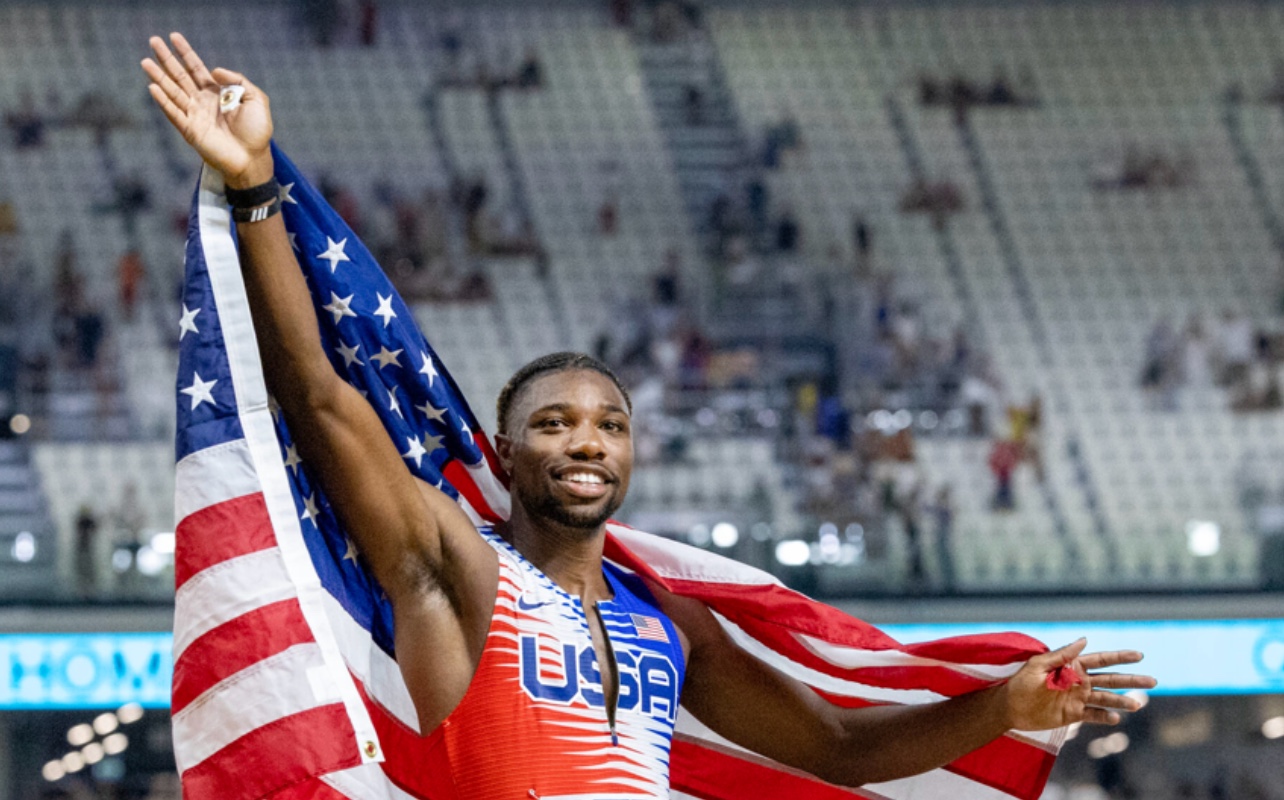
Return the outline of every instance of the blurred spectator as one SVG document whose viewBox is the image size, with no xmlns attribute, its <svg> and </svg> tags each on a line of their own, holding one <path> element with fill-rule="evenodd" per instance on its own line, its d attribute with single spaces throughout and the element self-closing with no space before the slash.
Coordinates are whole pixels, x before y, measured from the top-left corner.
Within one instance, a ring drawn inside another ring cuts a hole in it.
<svg viewBox="0 0 1284 800">
<path fill-rule="evenodd" d="M 801 234 L 800 225 L 791 208 L 785 207 L 776 223 L 775 240 L 774 244 L 777 251 L 783 253 L 794 253 L 798 251 Z"/>
<path fill-rule="evenodd" d="M 120 307 L 126 319 L 132 321 L 140 292 L 144 283 L 146 275 L 146 269 L 141 255 L 137 249 L 131 248 L 121 255 L 117 265 L 118 298 Z"/>
<path fill-rule="evenodd" d="M 1158 396 L 1162 408 L 1171 409 L 1175 406 L 1175 391 L 1179 384 L 1182 352 L 1181 342 L 1167 318 L 1159 318 L 1147 336 L 1145 359 L 1142 373 L 1141 384 L 1144 389 Z"/>
<path fill-rule="evenodd" d="M 683 105 L 686 124 L 690 126 L 699 126 L 705 123 L 705 98 L 704 91 L 698 86 L 694 84 L 687 84 L 683 90 Z"/>
<path fill-rule="evenodd" d="M 63 123 L 71 127 L 87 127 L 94 131 L 100 143 L 104 141 L 107 135 L 114 129 L 133 127 L 133 121 L 128 112 L 105 92 L 93 89 L 83 94 L 72 109 L 64 116 Z"/>
<path fill-rule="evenodd" d="M 924 72 L 917 79 L 919 104 L 926 106 L 947 106 L 953 110 L 957 122 L 962 122 L 966 117 L 968 109 L 974 106 L 1024 108 L 1037 107 L 1040 103 L 1033 79 L 1028 73 L 1023 73 L 1019 87 L 1000 67 L 988 83 L 973 79 L 959 72 L 942 78 Z"/>
<path fill-rule="evenodd" d="M 99 522 L 93 510 L 87 505 L 82 505 L 78 511 L 75 523 L 75 545 L 74 568 L 77 584 L 77 591 L 83 598 L 97 594 L 97 560 L 96 553 Z"/>
<path fill-rule="evenodd" d="M 612 24 L 618 27 L 627 28 L 631 26 L 633 21 L 633 4 L 632 0 L 610 0 L 609 5 Z"/>
<path fill-rule="evenodd" d="M 310 30 L 314 43 L 323 48 L 327 48 L 334 42 L 340 22 L 341 13 L 340 0 L 299 0 L 299 9 L 303 20 Z"/>
<path fill-rule="evenodd" d="M 1182 334 L 1182 380 L 1184 385 L 1199 388 L 1210 386 L 1214 383 L 1210 360 L 1209 344 L 1205 335 L 1203 325 L 1198 315 L 1191 313 Z"/>
<path fill-rule="evenodd" d="M 999 439 L 994 442 L 987 462 L 995 479 L 995 490 L 991 505 L 995 511 L 1010 511 L 1015 509 L 1016 503 L 1013 490 L 1013 475 L 1022 458 L 1022 448 L 1020 444 L 1010 439 Z"/>
<path fill-rule="evenodd" d="M 378 30 L 378 3 L 374 0 L 360 0 L 358 9 L 360 22 L 359 27 L 360 41 L 363 46 L 370 47 L 376 45 Z"/>
<path fill-rule="evenodd" d="M 902 194 L 899 204 L 899 210 L 905 213 L 925 213 L 931 216 L 934 226 L 941 228 L 949 215 L 959 212 L 965 207 L 962 193 L 957 184 L 948 180 L 943 180 L 931 182 L 924 178 L 920 177 L 913 180 Z"/>
<path fill-rule="evenodd" d="M 517 88 L 524 89 L 537 89 L 543 87 L 543 68 L 535 50 L 528 50 L 517 71 L 514 82 Z"/>
<path fill-rule="evenodd" d="M 1251 321 L 1241 313 L 1228 309 L 1221 315 L 1214 332 L 1215 359 L 1218 383 L 1223 386 L 1234 386 L 1244 380 L 1254 356 L 1254 331 Z"/>
<path fill-rule="evenodd" d="M 852 240 L 858 274 L 867 271 L 870 257 L 872 253 L 872 231 L 868 222 L 862 213 L 857 212 L 853 215 L 852 224 Z"/>
<path fill-rule="evenodd" d="M 24 90 L 20 96 L 18 108 L 5 113 L 5 123 L 13 135 L 14 146 L 18 149 L 37 148 L 43 144 L 46 121 L 43 114 L 37 109 L 34 99 L 29 91 Z"/>
<path fill-rule="evenodd" d="M 1099 190 L 1124 190 L 1180 187 L 1188 183 L 1193 173 L 1193 164 L 1189 158 L 1173 158 L 1159 152 L 1148 150 L 1135 143 L 1131 143 L 1126 148 L 1121 161 L 1116 164 L 1108 164 L 1095 170 L 1091 183 L 1092 187 Z"/>
<path fill-rule="evenodd" d="M 608 237 L 614 236 L 618 230 L 619 204 L 615 194 L 611 193 L 604 197 L 597 211 L 597 230 L 600 235 Z"/>
<path fill-rule="evenodd" d="M 954 571 L 952 557 L 953 524 L 955 511 L 953 503 L 951 487 L 947 484 L 939 487 L 933 500 L 927 510 L 934 519 L 938 560 L 941 573 L 941 592 L 950 593 L 954 590 Z"/>
<path fill-rule="evenodd" d="M 796 117 L 787 113 L 778 121 L 767 126 L 764 132 L 762 158 L 762 166 L 768 169 L 775 169 L 780 165 L 782 157 L 785 153 L 801 148 L 801 134 Z"/>
</svg>

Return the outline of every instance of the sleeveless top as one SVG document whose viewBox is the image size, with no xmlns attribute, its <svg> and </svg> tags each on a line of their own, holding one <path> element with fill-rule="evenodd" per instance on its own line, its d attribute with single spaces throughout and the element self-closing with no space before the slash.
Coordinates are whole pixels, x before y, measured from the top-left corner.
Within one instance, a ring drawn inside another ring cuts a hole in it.
<svg viewBox="0 0 1284 800">
<path fill-rule="evenodd" d="M 586 614 L 579 598 L 568 594 L 489 528 L 481 532 L 499 555 L 499 584 L 494 612 L 484 651 L 469 687 L 458 707 L 427 737 L 433 800 L 649 800 L 669 797 L 669 753 L 685 666 L 678 633 L 640 577 L 604 562 L 604 573 L 614 598 L 597 603 L 617 668 L 619 690 L 615 709 L 609 708 Z"/>
</svg>

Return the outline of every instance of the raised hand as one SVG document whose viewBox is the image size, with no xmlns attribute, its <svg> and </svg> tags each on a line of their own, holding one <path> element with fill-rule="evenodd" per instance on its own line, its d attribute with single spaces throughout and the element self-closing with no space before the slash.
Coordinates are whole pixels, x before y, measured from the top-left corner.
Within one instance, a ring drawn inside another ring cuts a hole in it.
<svg viewBox="0 0 1284 800">
<path fill-rule="evenodd" d="M 223 174 L 229 185 L 243 187 L 266 181 L 273 174 L 269 145 L 273 130 L 268 96 L 241 74 L 220 68 L 210 71 L 184 37 L 177 32 L 170 35 L 174 52 L 157 36 L 148 40 L 156 58 L 146 58 L 140 64 L 152 83 L 147 87 L 153 99 L 178 131 L 206 163 Z M 239 85 L 245 88 L 238 107 L 225 111 L 220 109 L 220 93 L 223 86 Z"/>
<path fill-rule="evenodd" d="M 1141 705 L 1135 700 L 1108 690 L 1153 688 L 1156 684 L 1154 678 L 1144 675 L 1091 671 L 1141 662 L 1143 655 L 1136 651 L 1099 652 L 1081 655 L 1088 641 L 1081 639 L 1065 647 L 1030 659 L 1022 669 L 1009 680 L 1005 688 L 1011 728 L 1018 730 L 1045 730 L 1079 722 L 1112 725 L 1121 721 L 1120 711 L 1136 711 Z"/>
</svg>

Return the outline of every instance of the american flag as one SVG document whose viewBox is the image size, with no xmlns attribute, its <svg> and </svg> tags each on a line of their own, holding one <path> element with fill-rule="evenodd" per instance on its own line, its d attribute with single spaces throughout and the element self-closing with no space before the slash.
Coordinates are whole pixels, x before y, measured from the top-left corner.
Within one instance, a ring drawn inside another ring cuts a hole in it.
<svg viewBox="0 0 1284 800">
<path fill-rule="evenodd" d="M 220 175 L 205 168 L 193 204 L 188 238 L 177 388 L 177 548 L 173 719 L 176 757 L 186 798 L 432 798 L 431 780 L 423 774 L 417 715 L 394 658 L 391 611 L 294 447 L 265 387 Z M 480 522 L 507 517 L 509 497 L 490 444 L 451 378 L 368 251 L 280 151 L 275 152 L 287 228 L 310 287 L 321 336 L 334 368 L 364 393 L 415 475 L 441 487 Z M 774 577 L 726 558 L 611 523 L 607 557 L 669 589 L 705 602 L 740 646 L 842 706 L 928 702 L 989 686 L 1013 674 L 1025 660 L 1047 648 L 1015 633 L 902 646 L 876 629 L 783 587 Z M 739 748 L 682 713 L 670 760 L 674 798 L 957 798 L 961 800 L 1037 800 L 1064 733 L 1011 733 L 946 767 L 911 779 L 857 789 L 837 788 Z"/>
<path fill-rule="evenodd" d="M 631 618 L 638 637 L 662 642 L 668 642 L 669 638 L 662 624 L 658 618 L 639 614 L 630 614 Z"/>
</svg>

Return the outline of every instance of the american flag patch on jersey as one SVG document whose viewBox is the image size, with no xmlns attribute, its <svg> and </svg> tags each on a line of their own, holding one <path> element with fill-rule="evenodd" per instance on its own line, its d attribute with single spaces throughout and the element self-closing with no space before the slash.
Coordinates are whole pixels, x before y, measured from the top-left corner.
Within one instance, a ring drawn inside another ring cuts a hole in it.
<svg viewBox="0 0 1284 800">
<path fill-rule="evenodd" d="M 658 618 L 639 614 L 631 614 L 631 616 L 638 638 L 658 641 L 667 643 L 670 641 L 662 623 Z"/>
</svg>

